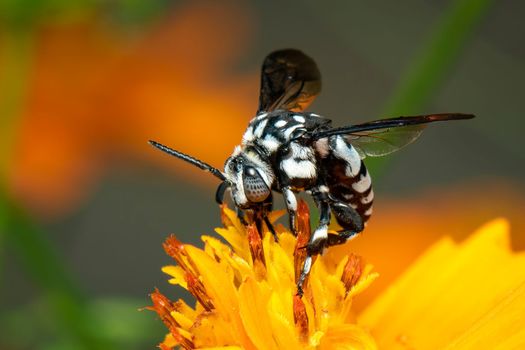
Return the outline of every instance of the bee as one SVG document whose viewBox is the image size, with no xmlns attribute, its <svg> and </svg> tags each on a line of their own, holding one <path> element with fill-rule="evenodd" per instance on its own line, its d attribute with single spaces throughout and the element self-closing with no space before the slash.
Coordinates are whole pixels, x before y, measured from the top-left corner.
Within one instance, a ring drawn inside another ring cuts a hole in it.
<svg viewBox="0 0 525 350">
<path fill-rule="evenodd" d="M 428 123 L 473 118 L 471 114 L 447 113 L 385 119 L 341 127 L 332 127 L 331 120 L 305 110 L 321 91 L 321 75 L 315 62 L 301 51 L 294 49 L 285 49 L 270 53 L 263 61 L 258 109 L 243 135 L 241 144 L 235 147 L 233 154 L 225 161 L 224 172 L 195 158 L 153 141 L 149 142 L 158 149 L 211 173 L 221 181 L 216 194 L 217 203 L 222 203 L 225 191 L 229 189 L 239 217 L 244 221 L 244 213 L 248 212 L 260 231 L 264 222 L 277 241 L 277 235 L 268 218 L 273 202 L 273 192 L 282 193 L 288 214 L 290 229 L 295 235 L 297 231 L 297 204 L 296 193 L 303 192 L 310 194 L 319 211 L 319 221 L 306 247 L 307 256 L 297 283 L 297 294 L 302 295 L 303 284 L 310 271 L 313 257 L 329 247 L 345 243 L 363 231 L 371 215 L 374 196 L 371 177 L 363 161 L 367 157 L 375 157 L 387 155 L 415 141 Z M 329 233 L 328 228 L 332 215 L 342 229 L 337 234 Z"/>
</svg>

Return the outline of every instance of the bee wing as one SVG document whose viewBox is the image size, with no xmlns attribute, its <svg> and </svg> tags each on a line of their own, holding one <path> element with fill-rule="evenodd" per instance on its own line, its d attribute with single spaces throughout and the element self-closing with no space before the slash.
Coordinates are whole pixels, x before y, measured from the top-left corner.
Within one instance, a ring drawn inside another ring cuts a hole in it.
<svg viewBox="0 0 525 350">
<path fill-rule="evenodd" d="M 415 141 L 421 134 L 426 125 L 423 124 L 410 126 L 396 127 L 359 132 L 349 134 L 345 137 L 359 153 L 362 159 L 366 158 L 366 156 L 377 157 L 386 155 L 396 151 Z"/>
<path fill-rule="evenodd" d="M 297 112 L 304 110 L 314 99 L 319 93 L 321 89 L 321 76 L 318 68 L 316 64 L 311 58 L 300 51 L 295 49 L 285 49 L 270 53 L 265 59 L 263 63 L 261 75 L 261 85 L 258 112 L 267 112 L 279 109 L 285 109 Z"/>
<path fill-rule="evenodd" d="M 328 137 L 334 135 L 344 135 L 347 140 L 354 146 L 362 158 L 368 156 L 375 157 L 384 156 L 400 149 L 416 140 L 420 135 L 428 123 L 439 121 L 470 119 L 475 115 L 456 113 L 446 113 L 440 114 L 406 117 L 401 117 L 379 120 L 356 125 L 331 129 L 317 132 L 312 135 L 312 139 L 316 140 Z"/>
</svg>

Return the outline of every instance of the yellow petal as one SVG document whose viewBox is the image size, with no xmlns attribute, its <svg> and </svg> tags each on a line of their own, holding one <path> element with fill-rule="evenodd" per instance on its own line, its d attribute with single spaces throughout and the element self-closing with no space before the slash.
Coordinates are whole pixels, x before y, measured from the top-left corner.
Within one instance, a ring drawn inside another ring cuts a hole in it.
<svg viewBox="0 0 525 350">
<path fill-rule="evenodd" d="M 205 244 L 205 250 L 213 259 L 220 261 L 221 266 L 230 271 L 227 273 L 231 274 L 235 285 L 239 286 L 244 279 L 248 276 L 252 276 L 254 272 L 250 264 L 251 260 L 247 261 L 243 259 L 236 254 L 232 254 L 231 249 L 215 238 L 208 236 L 202 236 L 202 239 Z"/>
<path fill-rule="evenodd" d="M 174 338 L 172 334 L 170 333 L 168 333 L 165 337 L 163 342 L 161 344 L 166 347 L 168 348 L 172 348 L 179 344 Z"/>
<path fill-rule="evenodd" d="M 230 209 L 226 206 L 225 205 L 221 205 L 221 214 L 224 215 L 226 220 L 223 219 L 223 222 L 226 221 L 229 223 L 224 226 L 230 227 L 233 227 L 236 231 L 242 234 L 246 231 L 244 226 L 240 221 L 235 211 L 234 211 Z"/>
<path fill-rule="evenodd" d="M 250 253 L 247 239 L 243 230 L 243 233 L 233 226 L 230 226 L 226 228 L 216 228 L 215 231 L 227 241 L 232 247 L 236 254 L 237 254 L 245 260 L 248 261 L 250 260 Z"/>
<path fill-rule="evenodd" d="M 446 349 L 525 349 L 525 282 L 522 285 L 513 291 L 475 323 L 465 332 L 450 344 Z"/>
<path fill-rule="evenodd" d="M 231 332 L 231 325 L 223 321 L 220 315 L 214 311 L 204 313 L 205 317 L 201 317 L 197 319 L 192 329 L 195 347 L 199 349 L 218 347 L 219 348 L 233 346 L 236 344 L 240 343 L 235 334 Z"/>
<path fill-rule="evenodd" d="M 370 284 L 378 278 L 380 274 L 376 272 L 370 272 L 366 266 L 364 271 L 363 276 L 357 283 L 349 292 L 349 296 L 354 297 L 359 294 L 363 292 Z"/>
<path fill-rule="evenodd" d="M 239 289 L 239 310 L 241 319 L 245 329 L 253 344 L 259 349 L 279 349 L 272 334 L 272 329 L 268 315 L 267 305 L 271 294 L 270 290 L 265 282 L 258 282 L 253 278 L 247 278 L 241 285 Z"/>
<path fill-rule="evenodd" d="M 373 350 L 377 349 L 375 342 L 371 335 L 366 332 L 361 328 L 355 325 L 347 324 L 341 324 L 341 325 L 330 327 L 321 339 L 320 346 L 320 350 Z"/>
<path fill-rule="evenodd" d="M 279 349 L 302 349 L 303 347 L 299 341 L 297 336 L 294 336 L 296 331 L 293 316 L 293 306 L 292 299 L 287 296 L 292 294 L 294 291 L 290 290 L 285 294 L 284 294 L 273 291 L 267 306 L 272 332 Z"/>
<path fill-rule="evenodd" d="M 252 345 L 244 329 L 239 315 L 238 294 L 229 275 L 223 270 L 220 265 L 203 251 L 187 244 L 186 248 L 198 270 L 209 297 L 211 298 L 218 313 L 222 316 L 224 321 L 230 324 L 230 333 L 235 335 L 239 342 L 249 347 Z"/>
<path fill-rule="evenodd" d="M 288 293 L 293 294 L 291 288 L 294 284 L 294 271 L 292 255 L 287 254 L 281 245 L 281 241 L 286 239 L 282 239 L 278 244 L 271 235 L 266 235 L 263 241 L 264 252 L 266 263 L 266 278 L 268 282 L 274 290 L 283 293 Z M 285 235 L 281 235 L 281 238 L 285 237 Z"/>
<path fill-rule="evenodd" d="M 171 276 L 172 278 L 167 281 L 171 284 L 178 285 L 179 285 L 185 289 L 187 289 L 187 284 L 185 278 L 185 273 L 183 269 L 179 266 L 167 265 L 169 266 L 164 266 L 161 270 L 165 273 Z"/>
<path fill-rule="evenodd" d="M 500 219 L 488 223 L 462 244 L 456 244 L 445 238 L 433 246 L 398 279 L 387 292 L 382 295 L 363 312 L 359 320 L 371 329 L 380 347 L 391 348 L 442 348 L 464 332 L 476 321 L 501 301 L 509 291 L 520 285 L 525 279 L 525 254 L 511 254 L 508 244 L 508 222 Z"/>
<path fill-rule="evenodd" d="M 192 318 L 188 317 L 182 313 L 181 313 L 177 311 L 173 311 L 172 313 L 171 311 L 171 315 L 175 321 L 179 324 L 181 328 L 187 331 L 192 327 L 194 321 Z"/>
</svg>

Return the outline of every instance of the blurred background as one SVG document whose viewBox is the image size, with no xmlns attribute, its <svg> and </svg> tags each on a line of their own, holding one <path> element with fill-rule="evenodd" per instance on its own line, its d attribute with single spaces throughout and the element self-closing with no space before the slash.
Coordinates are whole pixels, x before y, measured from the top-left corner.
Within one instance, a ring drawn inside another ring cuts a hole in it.
<svg viewBox="0 0 525 350">
<path fill-rule="evenodd" d="M 373 218 L 363 236 L 343 248 L 365 256 L 382 276 L 357 303 L 358 311 L 440 236 L 449 234 L 459 241 L 488 220 L 502 215 L 511 221 L 513 249 L 524 249 L 525 171 L 523 101 L 525 88 L 524 3 L 482 0 L 429 1 L 291 1 L 279 2 L 262 1 L 74 0 L 1 0 L 0 5 L 0 233 L 0 349 L 152 349 L 162 337 L 165 329 L 154 313 L 136 310 L 150 304 L 147 294 L 157 287 L 173 299 L 185 295 L 169 284 L 159 268 L 170 263 L 160 244 L 172 232 L 183 241 L 200 244 L 199 236 L 219 225 L 219 210 L 214 202 L 215 178 L 150 148 L 147 139 L 157 140 L 221 168 L 257 108 L 260 64 L 266 54 L 278 48 L 299 48 L 317 61 L 323 76 L 323 92 L 309 109 L 332 119 L 337 126 L 392 116 L 444 112 L 476 113 L 477 119 L 429 127 L 419 142 L 385 159 L 370 161 L 377 199 Z"/>
</svg>

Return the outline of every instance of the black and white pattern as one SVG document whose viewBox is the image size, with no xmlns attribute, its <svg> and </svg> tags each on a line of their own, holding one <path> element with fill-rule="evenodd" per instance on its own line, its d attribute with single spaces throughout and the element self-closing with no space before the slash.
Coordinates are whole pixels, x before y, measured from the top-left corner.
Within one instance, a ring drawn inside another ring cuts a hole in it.
<svg viewBox="0 0 525 350">
<path fill-rule="evenodd" d="M 280 146 L 292 140 L 300 138 L 308 130 L 314 130 L 330 123 L 330 121 L 312 113 L 294 113 L 282 110 L 278 110 L 271 112 L 264 112 L 258 115 L 251 120 L 242 138 L 242 145 L 246 146 L 255 144 L 265 150 L 268 155 L 278 150 Z"/>
</svg>

